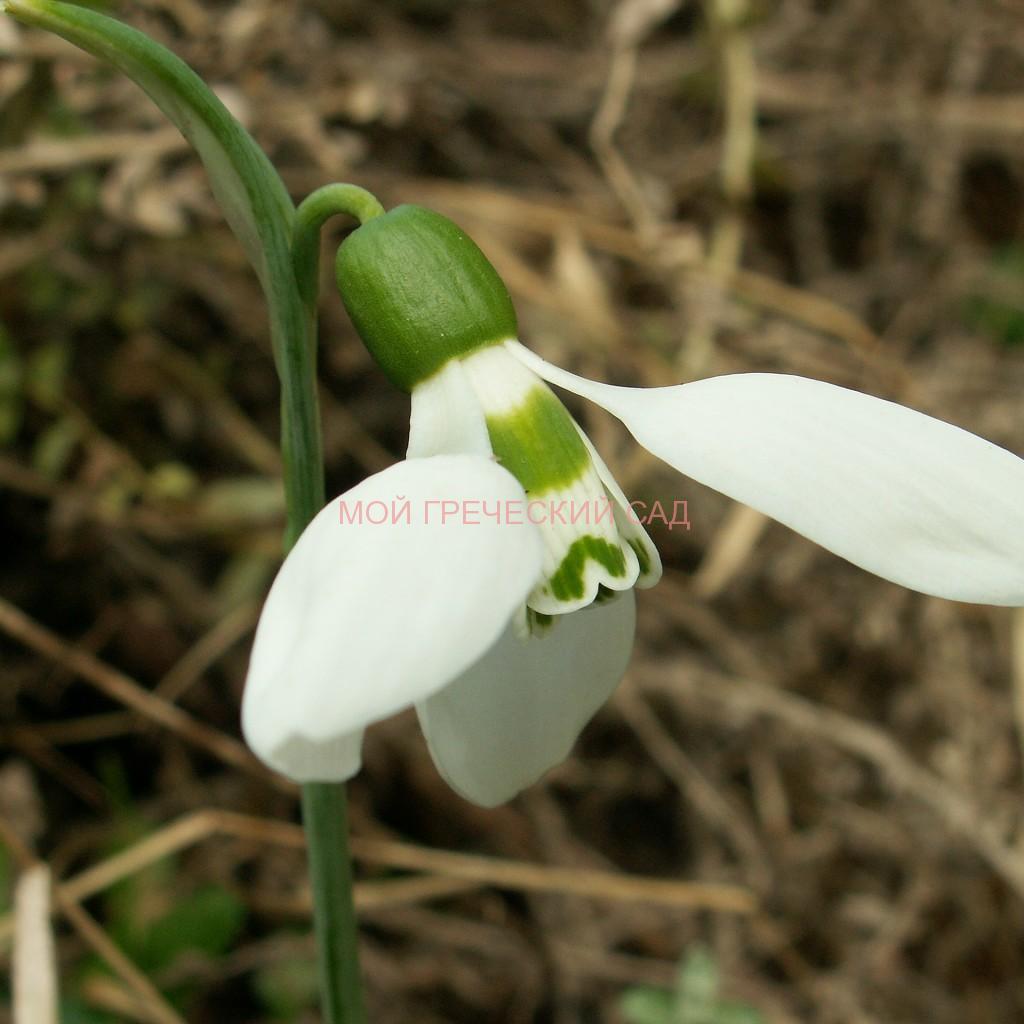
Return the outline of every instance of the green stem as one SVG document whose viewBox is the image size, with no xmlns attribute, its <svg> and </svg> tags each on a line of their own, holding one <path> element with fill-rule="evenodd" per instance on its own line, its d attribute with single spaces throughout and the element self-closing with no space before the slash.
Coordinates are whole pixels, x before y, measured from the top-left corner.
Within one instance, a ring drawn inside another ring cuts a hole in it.
<svg viewBox="0 0 1024 1024">
<path fill-rule="evenodd" d="M 319 976 L 323 1013 L 326 1024 L 364 1024 L 366 1019 L 362 995 L 357 944 L 357 925 L 352 897 L 353 888 L 351 865 L 347 842 L 348 832 L 346 794 L 343 784 L 312 783 L 302 786 L 303 823 L 306 832 L 317 944 Z"/>
<path fill-rule="evenodd" d="M 279 366 L 282 388 L 283 451 L 287 501 L 286 549 L 291 547 L 325 502 L 316 385 L 316 327 L 319 274 L 320 231 L 327 218 L 339 213 L 351 214 L 362 223 L 385 211 L 370 193 L 354 185 L 333 184 L 315 191 L 298 207 L 293 225 L 291 253 L 293 270 L 305 316 L 301 329 L 281 331 L 286 340 Z M 366 1024 L 358 955 L 357 921 L 354 908 L 351 859 L 348 847 L 347 802 L 344 783 L 307 783 L 302 788 L 303 825 L 306 833 L 323 1012 L 326 1024 Z"/>
<path fill-rule="evenodd" d="M 320 231 L 327 219 L 338 214 L 350 215 L 363 224 L 385 212 L 381 204 L 371 193 L 355 185 L 338 183 L 324 186 L 310 194 L 298 207 L 293 233 L 293 262 L 300 292 L 308 307 L 315 307 L 319 279 Z"/>
<path fill-rule="evenodd" d="M 306 833 L 322 1001 L 325 1024 L 365 1024 L 359 968 L 357 930 L 352 891 L 351 862 L 347 837 L 347 801 L 344 783 L 309 783 L 302 786 L 303 822 Z M 324 504 L 324 488 L 316 382 L 316 329 L 315 306 L 309 307 L 303 329 L 284 333 L 285 343 L 277 361 L 282 387 L 282 442 L 287 510 L 285 549 L 290 549 L 303 530 Z"/>
</svg>

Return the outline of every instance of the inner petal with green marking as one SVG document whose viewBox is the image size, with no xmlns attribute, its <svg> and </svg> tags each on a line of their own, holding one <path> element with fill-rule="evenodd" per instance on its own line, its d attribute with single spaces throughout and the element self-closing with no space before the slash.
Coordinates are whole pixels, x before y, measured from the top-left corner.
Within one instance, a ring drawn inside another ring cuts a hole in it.
<svg viewBox="0 0 1024 1024">
<path fill-rule="evenodd" d="M 462 358 L 467 378 L 483 408 L 488 435 L 495 458 L 521 482 L 529 503 L 523 514 L 540 529 L 546 546 L 542 580 L 527 599 L 529 609 L 544 616 L 570 612 L 593 603 L 605 591 L 629 590 L 651 563 L 647 551 L 651 543 L 639 544 L 632 530 L 620 530 L 627 511 L 605 486 L 585 441 L 567 410 L 541 379 L 501 347 L 491 347 Z"/>
</svg>

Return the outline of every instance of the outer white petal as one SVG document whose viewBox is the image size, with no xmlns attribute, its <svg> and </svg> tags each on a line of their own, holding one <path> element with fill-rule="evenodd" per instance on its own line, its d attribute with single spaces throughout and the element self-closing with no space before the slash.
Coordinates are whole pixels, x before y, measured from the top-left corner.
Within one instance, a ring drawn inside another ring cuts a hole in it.
<svg viewBox="0 0 1024 1024">
<path fill-rule="evenodd" d="M 829 384 L 795 376 L 764 374 L 722 376 L 675 387 L 651 389 L 622 388 L 592 382 L 553 367 L 518 345 L 517 355 L 544 378 L 594 401 L 621 419 L 641 444 L 681 472 L 762 511 L 865 569 L 912 589 L 952 599 L 1013 606 L 1024 605 L 1024 460 L 962 429 L 904 407 Z"/>
<path fill-rule="evenodd" d="M 358 732 L 366 725 L 430 695 L 455 678 L 494 644 L 537 580 L 541 563 L 541 544 L 535 527 L 489 522 L 467 525 L 457 516 L 442 522 L 440 502 L 522 501 L 524 491 L 510 474 L 485 458 L 457 455 L 408 460 L 373 476 L 326 506 L 306 529 L 286 559 L 272 587 L 258 625 L 243 701 L 243 729 L 250 746 L 267 763 L 298 781 L 343 779 L 358 770 Z M 400 510 L 408 500 L 411 521 L 374 523 L 397 499 Z M 351 521 L 357 508 L 362 508 L 362 522 L 346 522 L 341 515 L 342 502 Z"/>
<path fill-rule="evenodd" d="M 555 618 L 550 630 L 525 638 L 509 627 L 497 645 L 453 683 L 416 707 L 437 768 L 453 788 L 468 799 L 483 806 L 494 806 L 511 798 L 565 758 L 586 723 L 610 695 L 626 670 L 633 644 L 636 600 L 631 590 L 607 602 Z"/>
</svg>

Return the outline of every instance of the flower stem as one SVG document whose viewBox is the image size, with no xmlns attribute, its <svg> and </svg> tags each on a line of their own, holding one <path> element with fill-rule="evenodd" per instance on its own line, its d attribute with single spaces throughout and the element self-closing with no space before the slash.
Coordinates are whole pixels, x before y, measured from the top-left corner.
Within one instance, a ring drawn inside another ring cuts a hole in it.
<svg viewBox="0 0 1024 1024">
<path fill-rule="evenodd" d="M 291 546 L 325 502 L 316 383 L 316 324 L 319 271 L 320 229 L 327 218 L 337 213 L 351 214 L 362 223 L 384 211 L 373 195 L 353 185 L 335 184 L 316 190 L 298 207 L 293 226 L 291 255 L 296 284 L 305 316 L 300 329 L 285 332 L 284 356 L 278 362 L 282 388 L 282 423 L 287 503 L 286 549 Z M 325 1024 L 366 1024 L 360 976 L 350 853 L 348 847 L 347 800 L 343 783 L 306 783 L 302 788 L 303 822 L 306 834 L 318 956 L 318 967 Z"/>
<path fill-rule="evenodd" d="M 362 224 L 384 213 L 384 208 L 372 194 L 358 186 L 343 183 L 325 185 L 312 193 L 297 207 L 293 238 L 293 262 L 300 291 L 307 306 L 315 307 L 319 278 L 320 231 L 326 220 L 335 215 L 344 214 L 355 218 Z"/>
<path fill-rule="evenodd" d="M 357 928 L 353 899 L 351 861 L 348 845 L 347 800 L 344 783 L 308 783 L 302 786 L 303 825 L 306 833 L 322 1005 L 325 1024 L 365 1024 L 359 966 Z M 290 546 L 323 503 L 322 466 L 317 462 L 314 476 L 305 478 L 305 486 L 286 487 L 286 494 L 296 495 L 296 500 L 289 502 L 286 544 Z M 289 402 L 290 396 L 301 409 L 290 425 L 301 434 L 312 425 L 316 433 L 316 444 L 293 448 L 293 452 L 319 450 L 319 431 L 315 391 L 309 392 L 316 379 L 306 387 L 283 387 L 283 416 L 287 419 L 295 408 Z M 298 473 L 303 459 L 286 460 L 285 473 Z M 321 496 L 311 511 L 303 506 L 302 495 Z"/>
<path fill-rule="evenodd" d="M 357 925 L 352 897 L 352 874 L 347 842 L 347 803 L 344 785 L 332 783 L 308 783 L 302 788 L 303 823 L 306 832 L 317 944 L 319 976 L 323 1013 L 326 1024 L 364 1024 L 365 1020 L 357 947 Z"/>
</svg>

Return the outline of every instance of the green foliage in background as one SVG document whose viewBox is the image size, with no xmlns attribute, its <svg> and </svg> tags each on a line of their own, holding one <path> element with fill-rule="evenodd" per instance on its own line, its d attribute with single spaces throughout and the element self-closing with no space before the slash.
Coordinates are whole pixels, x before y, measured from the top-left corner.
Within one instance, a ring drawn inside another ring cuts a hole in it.
<svg viewBox="0 0 1024 1024">
<path fill-rule="evenodd" d="M 1024 245 L 1010 244 L 996 253 L 991 260 L 990 274 L 978 289 L 964 300 L 963 316 L 967 326 L 990 337 L 998 343 L 1009 346 L 1024 345 Z"/>
<path fill-rule="evenodd" d="M 314 1008 L 318 1001 L 318 978 L 316 960 L 311 956 L 307 958 L 295 958 L 268 965 L 254 975 L 254 985 L 258 998 L 271 1019 L 277 1021 L 294 1021 L 305 1012 Z"/>
<path fill-rule="evenodd" d="M 181 882 L 183 874 L 177 858 L 168 857 L 155 862 L 121 880 L 103 895 L 109 934 L 123 951 L 160 985 L 161 976 L 187 959 L 217 960 L 235 946 L 246 923 L 247 910 L 241 898 L 225 887 L 207 884 L 183 892 Z M 153 832 L 151 826 L 126 799 L 121 767 L 108 763 L 103 773 L 121 817 L 114 840 L 104 853 L 112 856 Z M 187 1007 L 196 987 L 186 980 L 163 986 L 166 996 L 180 1007 Z M 69 1003 L 68 1020 L 92 1021 L 98 1019 L 84 1006 L 77 1008 Z M 106 970 L 98 960 L 89 965 L 85 972 Z"/>
<path fill-rule="evenodd" d="M 759 1011 L 745 1005 L 719 1000 L 719 974 L 713 955 L 701 947 L 688 953 L 681 962 L 675 988 L 670 991 L 644 987 L 638 987 L 626 991 L 621 1000 L 621 1012 L 629 1024 L 764 1024 L 765 1020 Z"/>
<path fill-rule="evenodd" d="M 21 426 L 24 413 L 23 383 L 24 369 L 22 360 L 8 331 L 0 323 L 0 445 L 9 444 L 17 434 Z"/>
</svg>

